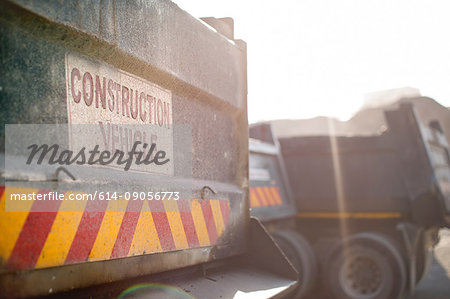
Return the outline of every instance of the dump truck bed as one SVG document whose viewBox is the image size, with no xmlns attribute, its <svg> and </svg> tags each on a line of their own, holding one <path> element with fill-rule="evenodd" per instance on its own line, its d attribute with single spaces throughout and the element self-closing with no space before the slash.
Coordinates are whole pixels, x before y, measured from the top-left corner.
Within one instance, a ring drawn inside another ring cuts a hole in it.
<svg viewBox="0 0 450 299">
<path fill-rule="evenodd" d="M 411 219 L 427 225 L 436 224 L 443 225 L 450 210 L 446 208 L 449 200 L 447 186 L 450 180 L 449 170 L 448 145 L 441 131 L 426 127 L 418 123 L 412 106 L 405 104 L 397 110 L 384 112 L 389 127 L 384 133 L 372 136 L 311 136 L 284 138 L 279 139 L 284 160 L 299 212 L 305 215 L 309 213 L 374 213 L 373 215 L 385 216 L 390 215 L 396 218 Z M 430 146 L 434 149 L 435 155 L 433 156 Z"/>
</svg>

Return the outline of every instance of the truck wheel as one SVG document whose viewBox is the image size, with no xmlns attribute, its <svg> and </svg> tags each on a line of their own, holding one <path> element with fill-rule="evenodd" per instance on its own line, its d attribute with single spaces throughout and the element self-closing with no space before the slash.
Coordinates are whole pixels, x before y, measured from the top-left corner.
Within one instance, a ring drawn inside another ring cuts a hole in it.
<svg viewBox="0 0 450 299">
<path fill-rule="evenodd" d="M 376 299 L 399 298 L 402 296 L 406 285 L 407 277 L 405 264 L 399 252 L 389 239 L 374 233 L 361 233 L 350 237 L 339 245 L 328 258 L 325 267 L 324 283 L 327 287 L 327 290 L 332 298 L 341 299 Z"/>
<path fill-rule="evenodd" d="M 297 232 L 289 230 L 285 230 L 283 231 L 278 231 L 272 235 L 275 241 L 282 250 L 299 274 L 299 282 L 294 298 L 304 298 L 313 287 L 317 276 L 317 263 L 315 255 L 307 240 Z"/>
</svg>

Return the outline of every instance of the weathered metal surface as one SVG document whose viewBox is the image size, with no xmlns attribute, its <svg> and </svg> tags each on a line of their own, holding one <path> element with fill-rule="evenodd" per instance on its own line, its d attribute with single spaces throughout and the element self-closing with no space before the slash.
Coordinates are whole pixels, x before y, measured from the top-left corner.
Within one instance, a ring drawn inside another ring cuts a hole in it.
<svg viewBox="0 0 450 299">
<path fill-rule="evenodd" d="M 0 89 L 0 138 L 3 151 L 5 140 L 5 124 L 74 124 L 109 121 L 123 124 L 150 121 L 154 124 L 170 127 L 173 132 L 169 139 L 175 148 L 188 144 L 189 155 L 174 157 L 174 170 L 164 172 L 157 178 L 173 189 L 190 186 L 192 196 L 176 202 L 55 202 L 48 210 L 38 212 L 40 203 L 30 201 L 21 213 L 9 213 L 1 209 L 0 288 L 12 294 L 21 286 L 17 295 L 44 294 L 184 267 L 235 255 L 244 252 L 248 221 L 248 143 L 246 105 L 246 50 L 244 42 L 230 40 L 215 32 L 168 1 L 137 1 L 63 2 L 3 1 L 0 16 L 1 69 Z M 75 172 L 76 181 L 53 183 L 51 191 L 60 191 L 66 195 L 75 192 L 92 192 L 104 183 L 146 191 L 154 177 L 143 173 L 122 173 L 117 169 L 97 168 Z M 32 188 L 38 188 L 40 193 L 48 193 L 51 189 L 41 189 L 36 182 L 24 181 L 11 183 L 5 182 L 5 167 L 2 163 L 2 208 L 6 194 L 14 188 L 20 188 L 18 192 L 29 193 Z M 124 101 L 126 92 L 121 88 L 121 110 L 114 110 L 108 88 L 109 80 L 130 90 L 128 102 Z M 132 89 L 144 92 L 150 110 L 137 110 L 140 103 L 130 95 Z M 149 118 L 150 113 L 158 112 L 159 98 L 167 112 Z M 177 164 L 189 159 L 188 171 L 177 171 Z M 176 128 L 177 123 L 190 127 L 191 142 L 182 129 Z M 54 177 L 54 168 L 51 173 L 37 173 L 44 178 Z M 64 211 L 70 203 L 76 205 L 78 210 Z M 205 185 L 215 191 L 202 196 Z"/>
<path fill-rule="evenodd" d="M 79 49 L 84 49 L 93 56 L 99 55 L 113 61 L 113 65 L 122 64 L 129 67 L 119 67 L 126 70 L 133 69 L 131 73 L 142 72 L 149 66 L 159 70 L 227 102 L 242 109 L 246 104 L 246 96 L 244 74 L 245 70 L 241 66 L 244 58 L 239 47 L 234 46 L 235 42 L 217 34 L 183 11 L 175 3 L 166 0 L 160 1 L 99 1 L 95 2 L 83 1 L 71 3 L 56 1 L 47 1 L 39 3 L 27 0 L 10 1 L 11 2 L 48 20 L 52 24 L 76 31 L 114 47 L 114 49 L 106 48 L 100 49 L 89 44 L 95 41 L 85 39 L 83 44 L 78 43 L 73 46 Z M 132 56 L 146 65 L 137 66 L 126 60 L 120 61 L 120 55 L 113 50 L 117 50 Z M 66 43 L 72 44 L 75 40 L 69 35 L 64 35 L 64 31 L 61 27 L 61 36 L 52 35 Z M 40 29 L 55 29 L 53 28 L 35 28 L 37 34 Z M 200 64 L 203 71 L 197 71 Z"/>
</svg>

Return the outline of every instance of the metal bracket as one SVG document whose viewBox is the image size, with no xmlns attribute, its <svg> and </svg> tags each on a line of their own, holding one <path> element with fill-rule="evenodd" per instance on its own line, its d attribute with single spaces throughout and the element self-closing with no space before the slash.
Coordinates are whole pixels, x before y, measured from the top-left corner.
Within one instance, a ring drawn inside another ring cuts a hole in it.
<svg viewBox="0 0 450 299">
<path fill-rule="evenodd" d="M 201 190 L 200 194 L 201 196 L 202 201 L 204 199 L 205 199 L 206 190 L 209 190 L 213 194 L 215 195 L 216 193 L 212 188 L 208 186 L 204 186 Z"/>
</svg>

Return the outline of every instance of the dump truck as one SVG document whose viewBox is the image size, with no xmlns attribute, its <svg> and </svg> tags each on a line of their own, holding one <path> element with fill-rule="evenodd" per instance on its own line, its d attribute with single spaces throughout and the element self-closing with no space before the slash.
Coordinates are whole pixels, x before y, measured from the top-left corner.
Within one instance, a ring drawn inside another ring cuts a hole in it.
<svg viewBox="0 0 450 299">
<path fill-rule="evenodd" d="M 426 273 L 432 259 L 432 248 L 438 241 L 438 228 L 450 227 L 450 167 L 449 146 L 439 122 L 433 121 L 428 124 L 419 123 L 413 105 L 404 102 L 397 109 L 384 111 L 385 124 L 383 132 L 374 135 L 356 136 L 339 136 L 331 134 L 320 136 L 296 136 L 276 139 L 272 133 L 270 124 L 265 123 L 250 125 L 250 192 L 251 214 L 260 219 L 289 258 L 299 273 L 299 285 L 296 292 L 297 298 L 303 298 L 317 285 L 331 298 L 403 298 L 414 293 L 415 287 Z"/>
<path fill-rule="evenodd" d="M 233 19 L 196 19 L 169 1 L 18 1 L 1 1 L 0 17 L 1 63 L 0 92 L 0 172 L 0 297 L 15 298 L 42 296 L 85 298 L 138 297 L 181 298 L 284 297 L 296 286 L 297 273 L 260 223 L 249 215 L 246 43 L 233 37 Z"/>
</svg>

